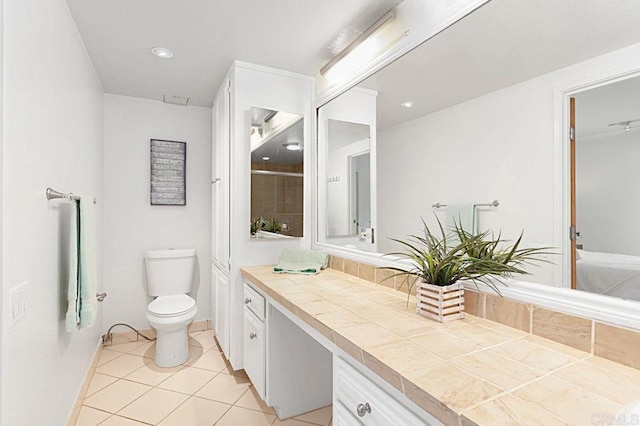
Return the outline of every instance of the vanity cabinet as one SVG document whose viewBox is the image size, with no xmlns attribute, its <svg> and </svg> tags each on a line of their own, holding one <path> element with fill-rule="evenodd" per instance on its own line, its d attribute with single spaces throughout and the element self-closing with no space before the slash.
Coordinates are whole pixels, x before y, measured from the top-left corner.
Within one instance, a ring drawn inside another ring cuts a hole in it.
<svg viewBox="0 0 640 426">
<path fill-rule="evenodd" d="M 333 396 L 334 424 L 388 426 L 386 425 L 403 426 L 432 425 L 441 424 L 438 422 L 428 423 L 379 386 L 344 359 L 337 355 L 334 355 L 333 373 L 334 377 Z"/>
<path fill-rule="evenodd" d="M 244 283 L 244 297 L 243 332 L 244 356 L 244 369 L 262 399 L 266 400 L 266 350 L 265 299 L 248 285 Z"/>
</svg>

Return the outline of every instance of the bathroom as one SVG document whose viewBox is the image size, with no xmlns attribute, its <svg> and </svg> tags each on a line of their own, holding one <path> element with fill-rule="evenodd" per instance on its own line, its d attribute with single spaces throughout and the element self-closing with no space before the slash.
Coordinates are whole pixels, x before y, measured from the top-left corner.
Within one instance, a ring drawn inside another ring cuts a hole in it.
<svg viewBox="0 0 640 426">
<path fill-rule="evenodd" d="M 572 243 L 585 246 L 577 262 L 578 276 L 589 251 L 633 255 L 597 247 L 585 225 L 578 241 L 565 238 L 571 226 L 569 191 L 569 97 L 577 98 L 578 143 L 596 136 L 580 134 L 581 93 L 633 79 L 640 69 L 640 38 L 636 30 L 640 12 L 634 1 L 622 1 L 613 10 L 603 10 L 597 1 L 544 1 L 537 7 L 555 14 L 525 28 L 533 2 L 496 0 L 422 1 L 396 0 L 297 2 L 196 2 L 186 5 L 68 0 L 2 0 L 2 137 L 1 258 L 0 425 L 74 424 L 83 409 L 84 389 L 102 345 L 102 336 L 117 322 L 142 330 L 151 328 L 145 312 L 150 301 L 144 255 L 149 249 L 190 248 L 197 251 L 190 294 L 197 306 L 189 347 L 196 351 L 213 350 L 213 328 L 227 346 L 220 351 L 235 371 L 243 371 L 243 277 L 239 268 L 276 264 L 282 248 L 327 250 L 332 257 L 329 269 L 317 277 L 343 275 L 374 281 L 392 261 L 382 254 L 399 250 L 388 240 L 419 232 L 421 215 L 430 225 L 447 214 L 432 205 L 500 202 L 478 210 L 478 227 L 516 238 L 523 229 L 527 247 L 553 247 L 554 252 L 529 275 L 502 288 L 503 299 L 490 292 L 465 291 L 467 317 L 509 326 L 502 334 L 525 332 L 567 344 L 566 354 L 577 364 L 596 358 L 636 378 L 639 320 L 637 305 L 626 293 L 616 297 L 572 290 Z M 252 237 L 248 228 L 255 216 L 276 214 L 274 210 L 252 213 L 253 193 L 249 145 L 252 107 L 301 115 L 304 169 L 284 172 L 303 175 L 301 210 L 292 213 L 290 238 Z M 377 92 L 377 115 L 360 105 L 341 117 L 342 122 L 369 123 L 370 139 L 368 200 L 371 208 L 357 231 L 328 230 L 333 207 L 325 205 L 345 177 L 322 160 L 325 129 L 332 133 L 331 103 L 356 84 L 361 93 Z M 95 198 L 97 291 L 107 293 L 92 327 L 69 333 L 64 328 L 71 203 L 67 200 L 46 200 L 46 188 Z M 186 142 L 186 204 L 160 207 L 150 203 L 150 139 Z M 390 9 L 396 13 L 375 35 L 384 41 L 374 55 L 335 81 L 320 70 Z M 312 348 L 324 338 L 286 314 L 287 306 L 254 282 L 252 289 L 267 299 L 269 321 L 282 315 L 306 332 L 298 336 Z M 379 377 L 371 380 L 418 417 L 429 412 L 436 424 L 448 421 Z M 618 131 L 633 135 L 640 113 L 631 101 L 626 113 L 608 118 L 594 134 Z M 161 423 L 165 418 L 137 419 L 87 406 L 85 412 L 101 411 L 93 424 Z M 534 401 L 560 424 L 580 424 L 568 409 L 551 407 L 549 400 Z M 241 408 L 264 414 L 260 424 L 315 424 L 312 418 L 279 421 L 272 408 Z M 225 116 L 233 120 L 230 137 L 248 149 L 228 151 L 218 145 Z M 481 410 L 472 404 L 452 407 L 466 421 L 482 424 Z M 604 424 L 631 400 L 613 400 L 613 411 L 593 412 L 592 424 Z M 159 46 L 171 48 L 174 58 L 154 57 L 149 50 Z M 317 423 L 343 424 L 326 408 Z M 578 196 L 593 188 L 586 179 L 578 172 Z M 401 93 L 418 77 L 432 84 Z M 584 390 L 594 403 L 607 398 L 591 388 Z M 504 401 L 525 401 L 522 394 L 505 394 Z M 398 286 L 394 280 L 381 282 L 386 292 Z M 473 402 L 502 401 L 498 393 Z M 639 378 L 625 385 L 629 393 L 638 388 Z M 383 84 L 389 80 L 398 87 L 396 96 Z M 364 424 L 376 413 L 353 417 Z M 631 201 L 616 210 L 634 212 Z M 173 102 L 189 97 L 187 107 L 162 101 Z M 615 222 L 633 223 L 632 218 L 616 216 Z M 349 113 L 369 114 L 369 118 L 348 118 Z M 574 350 L 586 353 L 589 359 L 574 357 Z M 423 99 L 439 100 L 426 109 Z M 225 80 L 234 83 L 227 98 Z M 448 84 L 433 84 L 446 76 Z M 399 107 L 410 100 L 414 107 Z M 617 234 L 633 233 L 625 227 Z"/>
</svg>

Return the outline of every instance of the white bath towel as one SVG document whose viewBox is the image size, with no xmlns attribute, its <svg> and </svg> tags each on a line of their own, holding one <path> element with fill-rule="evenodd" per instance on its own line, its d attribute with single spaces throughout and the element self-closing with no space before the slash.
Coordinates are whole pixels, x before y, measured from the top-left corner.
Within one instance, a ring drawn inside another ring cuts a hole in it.
<svg viewBox="0 0 640 426">
<path fill-rule="evenodd" d="M 89 197 L 81 197 L 81 201 L 74 201 L 71 211 L 69 266 L 68 305 L 66 317 L 66 330 L 71 331 L 81 328 L 91 327 L 95 321 L 97 310 L 96 290 L 97 286 L 95 239 L 95 216 L 93 202 Z"/>
<path fill-rule="evenodd" d="M 457 226 L 472 234 L 476 234 L 476 213 L 474 204 L 463 204 L 455 205 L 447 204 L 447 217 L 446 219 L 447 229 L 452 230 Z"/>
</svg>

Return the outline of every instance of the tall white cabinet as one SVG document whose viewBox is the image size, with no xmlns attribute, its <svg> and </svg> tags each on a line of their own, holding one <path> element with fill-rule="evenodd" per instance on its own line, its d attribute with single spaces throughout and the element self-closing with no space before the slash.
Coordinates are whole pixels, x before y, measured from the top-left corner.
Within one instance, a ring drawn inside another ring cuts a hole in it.
<svg viewBox="0 0 640 426">
<path fill-rule="evenodd" d="M 244 368 L 243 281 L 239 271 L 241 267 L 276 263 L 281 248 L 311 248 L 312 155 L 312 103 L 315 92 L 315 81 L 312 77 L 236 61 L 231 67 L 223 84 L 216 95 L 212 115 L 212 282 L 214 287 L 212 293 L 213 326 L 223 350 L 234 369 Z M 250 239 L 251 162 L 250 127 L 250 112 L 252 107 L 261 108 L 303 115 L 304 119 L 304 237 L 300 238 L 258 240 Z"/>
</svg>

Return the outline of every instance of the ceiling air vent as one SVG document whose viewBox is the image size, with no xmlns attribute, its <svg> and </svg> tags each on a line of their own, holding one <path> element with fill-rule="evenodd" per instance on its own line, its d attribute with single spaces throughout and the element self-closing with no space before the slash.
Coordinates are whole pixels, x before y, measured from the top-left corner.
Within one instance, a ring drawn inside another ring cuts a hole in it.
<svg viewBox="0 0 640 426">
<path fill-rule="evenodd" d="M 163 102 L 165 103 L 178 105 L 182 106 L 186 106 L 190 98 L 186 97 L 174 96 L 168 95 L 164 95 L 163 98 Z"/>
</svg>

